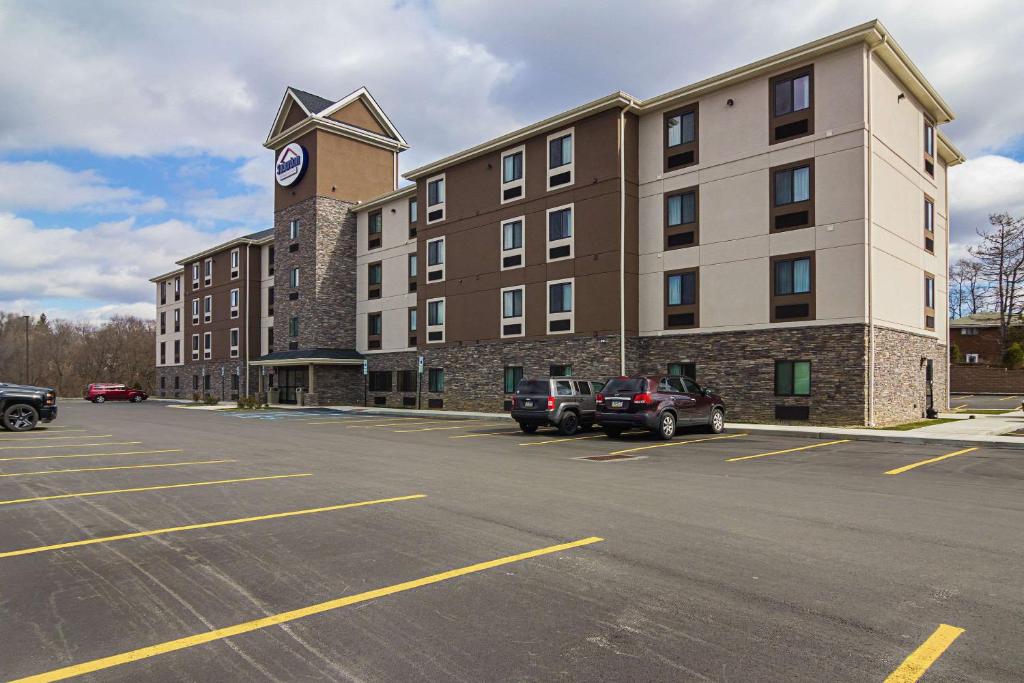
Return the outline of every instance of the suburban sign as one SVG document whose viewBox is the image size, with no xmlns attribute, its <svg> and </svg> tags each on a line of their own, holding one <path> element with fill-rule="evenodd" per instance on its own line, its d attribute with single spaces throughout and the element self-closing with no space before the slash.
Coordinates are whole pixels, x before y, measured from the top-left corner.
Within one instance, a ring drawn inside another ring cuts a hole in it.
<svg viewBox="0 0 1024 683">
<path fill-rule="evenodd" d="M 302 146 L 296 143 L 290 143 L 280 151 L 275 168 L 275 175 L 277 183 L 283 187 L 288 187 L 298 182 L 304 173 L 308 164 L 308 154 Z"/>
</svg>

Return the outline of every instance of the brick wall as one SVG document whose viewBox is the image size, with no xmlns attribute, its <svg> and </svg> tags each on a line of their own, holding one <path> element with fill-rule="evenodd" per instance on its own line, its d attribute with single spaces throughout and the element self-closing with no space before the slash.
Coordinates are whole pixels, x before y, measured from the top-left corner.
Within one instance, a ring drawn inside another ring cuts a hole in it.
<svg viewBox="0 0 1024 683">
<path fill-rule="evenodd" d="M 958 393 L 996 393 L 1015 394 L 1024 393 L 1024 370 L 1012 370 L 1001 367 L 970 365 L 953 365 L 951 369 L 951 391 Z"/>
</svg>

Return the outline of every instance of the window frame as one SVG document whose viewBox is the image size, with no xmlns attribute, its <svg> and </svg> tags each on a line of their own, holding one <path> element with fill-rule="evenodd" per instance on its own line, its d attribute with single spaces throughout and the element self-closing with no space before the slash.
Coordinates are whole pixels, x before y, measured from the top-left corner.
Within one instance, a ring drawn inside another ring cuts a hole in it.
<svg viewBox="0 0 1024 683">
<path fill-rule="evenodd" d="M 525 267 L 526 218 L 524 215 L 501 220 L 499 224 L 499 268 L 501 271 L 517 269 Z M 514 223 L 520 223 L 520 246 L 506 249 L 504 240 L 505 226 Z M 518 264 L 510 265 L 506 265 L 506 260 L 519 256 Z"/>
<path fill-rule="evenodd" d="M 811 360 L 805 359 L 775 359 L 774 364 L 773 391 L 774 396 L 779 397 L 810 397 L 813 392 L 813 364 Z M 807 393 L 796 393 L 795 372 L 797 362 L 798 363 L 806 364 L 808 369 Z M 791 388 L 790 393 L 784 393 L 779 391 L 779 378 L 780 366 L 789 365 L 789 384 Z"/>
<path fill-rule="evenodd" d="M 499 163 L 499 203 L 503 205 L 509 203 L 520 201 L 526 198 L 526 189 L 525 185 L 526 173 L 526 147 L 525 144 L 505 151 L 500 154 Z M 505 159 L 517 154 L 521 154 L 521 173 L 519 178 L 510 181 L 506 181 L 504 176 L 505 164 Z M 521 188 L 519 195 L 506 199 L 506 192 L 516 188 Z"/>
<path fill-rule="evenodd" d="M 408 348 L 415 348 L 418 344 L 418 309 L 415 305 L 407 309 L 407 316 L 406 320 L 407 324 L 407 328 Z"/>
<path fill-rule="evenodd" d="M 546 138 L 545 149 L 546 191 L 554 191 L 573 186 L 576 178 L 575 171 L 576 152 L 575 147 L 575 126 L 550 133 Z M 570 135 L 570 161 L 554 168 L 551 167 L 551 141 Z M 570 174 L 569 181 L 552 186 L 551 181 L 552 177 L 566 172 Z"/>
<path fill-rule="evenodd" d="M 376 312 L 371 312 L 367 314 L 366 336 L 366 348 L 369 350 L 378 350 L 382 349 L 383 330 L 383 316 L 381 311 Z M 374 333 L 374 320 L 377 324 L 378 330 Z"/>
<path fill-rule="evenodd" d="M 446 297 L 433 297 L 425 301 L 425 310 L 427 314 L 426 327 L 426 344 L 437 344 L 445 342 L 446 304 Z M 430 324 L 430 304 L 438 302 L 441 304 L 441 322 L 436 324 Z M 431 335 L 435 333 L 440 333 L 440 338 L 435 339 L 431 339 Z"/>
<path fill-rule="evenodd" d="M 699 164 L 699 102 L 695 102 L 663 113 L 663 173 L 669 173 Z M 670 145 L 668 122 L 676 116 L 681 117 L 692 113 L 694 117 L 694 138 L 692 142 L 681 142 L 675 145 Z M 693 151 L 693 160 L 687 163 L 682 163 L 670 166 L 669 161 L 670 157 Z"/>
<path fill-rule="evenodd" d="M 408 199 L 407 207 L 408 227 L 408 238 L 413 239 L 416 237 L 418 224 L 418 197 L 414 195 Z"/>
<path fill-rule="evenodd" d="M 199 325 L 200 316 L 202 308 L 200 300 L 197 296 L 196 298 L 191 299 L 192 311 L 192 325 Z"/>
<path fill-rule="evenodd" d="M 292 289 L 298 289 L 300 281 L 300 270 L 299 266 L 294 266 L 289 272 L 289 287 Z"/>
<path fill-rule="evenodd" d="M 499 296 L 499 325 L 500 339 L 511 338 L 524 337 L 526 333 L 526 284 L 501 288 Z M 505 299 L 506 293 L 513 293 L 520 292 L 520 308 L 519 315 L 505 316 Z M 519 325 L 519 332 L 514 332 L 506 333 L 506 327 L 514 326 Z"/>
<path fill-rule="evenodd" d="M 239 318 L 240 296 L 240 288 L 234 288 L 229 291 L 229 296 L 230 318 Z"/>
<path fill-rule="evenodd" d="M 427 201 L 426 204 L 426 225 L 432 225 L 443 221 L 447 218 L 446 206 L 447 190 L 446 173 L 441 173 L 427 179 L 424 186 Z M 436 181 L 440 181 L 442 189 L 441 194 L 443 195 L 442 200 L 434 204 L 430 204 L 430 185 Z M 431 219 L 430 214 L 440 210 L 441 216 L 437 218 Z"/>
<path fill-rule="evenodd" d="M 546 334 L 551 335 L 572 334 L 575 330 L 575 277 L 546 281 L 545 290 L 546 304 L 545 308 L 546 318 L 546 326 L 545 330 Z M 556 285 L 564 285 L 566 284 L 570 285 L 570 311 L 551 312 L 551 288 Z M 558 322 L 568 319 L 569 323 L 568 329 L 551 331 L 551 322 Z"/>
<path fill-rule="evenodd" d="M 230 279 L 233 280 L 240 278 L 240 248 L 235 248 L 230 251 Z"/>
<path fill-rule="evenodd" d="M 378 299 L 382 298 L 383 282 L 383 261 L 374 261 L 366 264 L 367 282 L 367 300 Z M 379 273 L 379 282 L 373 283 L 373 274 L 375 270 Z"/>
<path fill-rule="evenodd" d="M 786 323 L 816 320 L 816 260 L 814 251 L 802 252 L 776 255 L 769 258 L 770 276 L 769 281 L 770 323 Z M 781 261 L 795 261 L 804 258 L 809 258 L 810 291 L 805 293 L 776 294 L 776 264 Z M 777 318 L 776 313 L 777 306 L 787 305 L 808 305 L 808 316 Z"/>
<path fill-rule="evenodd" d="M 201 348 L 200 343 L 200 335 L 197 333 L 192 334 L 192 339 L 191 356 L 192 360 L 199 360 Z"/>
<path fill-rule="evenodd" d="M 289 240 L 293 242 L 299 241 L 300 235 L 301 219 L 291 219 L 289 222 Z"/>
<path fill-rule="evenodd" d="M 768 119 L 769 131 L 769 146 L 798 139 L 815 134 L 815 88 L 814 65 L 813 63 L 771 77 L 769 81 L 769 115 Z M 808 108 L 776 115 L 775 111 L 776 83 L 786 80 L 792 81 L 804 75 L 809 75 Z M 807 119 L 807 132 L 781 138 L 776 138 L 776 127 L 800 121 L 805 118 Z"/>
<path fill-rule="evenodd" d="M 300 320 L 299 316 L 291 316 L 288 323 L 289 327 L 288 331 L 288 335 L 290 339 L 296 339 L 299 337 L 300 327 Z"/>
<path fill-rule="evenodd" d="M 700 326 L 699 310 L 700 306 L 700 270 L 698 266 L 689 268 L 679 269 L 664 272 L 663 283 L 663 322 L 665 330 L 686 329 L 694 329 Z M 673 305 L 669 304 L 670 278 L 678 276 L 684 276 L 692 273 L 694 277 L 694 303 L 690 304 L 682 303 Z M 686 325 L 676 325 L 670 324 L 670 315 L 693 314 L 694 324 Z"/>
<path fill-rule="evenodd" d="M 211 286 L 213 277 L 213 261 L 214 261 L 212 257 L 209 257 L 204 260 L 204 268 L 203 272 L 204 280 L 204 286 L 206 287 Z"/>
<path fill-rule="evenodd" d="M 426 240 L 425 244 L 426 262 L 426 273 L 425 271 L 426 284 L 431 284 L 445 281 L 446 273 L 446 236 L 442 236 L 437 237 Z M 441 260 L 439 264 L 430 265 L 430 249 L 431 245 L 440 242 L 442 246 L 441 251 Z M 430 277 L 434 272 L 440 272 L 440 277 Z"/>
<path fill-rule="evenodd" d="M 515 394 L 517 386 L 521 382 L 525 375 L 523 366 L 509 366 L 507 365 L 503 367 L 503 393 L 507 395 L 511 394 Z M 512 370 L 511 377 L 512 381 L 511 390 L 509 385 L 510 374 Z M 516 378 L 517 370 L 518 372 L 518 380 Z"/>
<path fill-rule="evenodd" d="M 197 262 L 192 263 L 192 289 L 195 290 L 200 287 L 201 271 L 201 266 L 199 261 L 195 261 Z"/>
<path fill-rule="evenodd" d="M 935 255 L 935 201 L 930 195 L 924 194 L 923 209 L 924 213 L 923 220 L 923 247 L 926 252 Z M 928 249 L 928 241 L 931 240 L 932 248 Z"/>
<path fill-rule="evenodd" d="M 212 295 L 207 295 L 203 297 L 203 322 L 208 323 L 212 322 L 213 308 L 213 299 Z"/>
<path fill-rule="evenodd" d="M 406 261 L 407 273 L 407 292 L 416 292 L 418 288 L 418 253 L 414 251 L 408 253 Z"/>
<path fill-rule="evenodd" d="M 926 115 L 924 115 L 922 132 L 923 138 L 923 163 L 924 169 L 927 175 L 934 179 L 935 175 L 934 171 L 936 158 L 937 132 L 935 123 Z M 931 152 L 927 149 L 931 146 Z"/>
<path fill-rule="evenodd" d="M 203 355 L 205 360 L 208 360 L 212 358 L 212 332 L 207 331 L 203 333 Z"/>
<path fill-rule="evenodd" d="M 576 232 L 575 227 L 575 212 L 574 203 L 566 204 L 546 209 L 545 214 L 545 259 L 547 263 L 573 259 L 575 255 L 574 241 Z M 565 211 L 569 210 L 569 228 L 570 232 L 569 237 L 552 240 L 550 232 L 550 218 L 553 213 Z M 559 247 L 569 246 L 569 255 L 551 258 L 551 250 Z"/>
<path fill-rule="evenodd" d="M 935 331 L 936 327 L 936 276 L 928 271 L 924 271 L 924 319 L 923 324 L 924 328 L 930 331 Z M 931 300 L 931 306 L 929 306 L 929 295 Z"/>
<path fill-rule="evenodd" d="M 663 195 L 663 242 L 665 251 L 694 247 L 700 244 L 699 236 L 700 220 L 700 197 L 699 186 L 692 186 L 668 192 Z M 690 194 L 694 195 L 694 223 L 681 223 L 677 225 L 670 225 L 669 218 L 669 210 L 670 200 L 675 197 L 683 197 Z M 669 245 L 669 238 L 685 233 L 693 232 L 693 241 L 687 244 Z"/>
<path fill-rule="evenodd" d="M 229 333 L 229 354 L 231 358 L 239 358 L 240 338 L 240 328 L 234 327 L 236 328 L 230 328 Z"/>
<path fill-rule="evenodd" d="M 445 368 L 432 367 L 428 369 L 428 393 L 444 393 L 445 383 Z M 439 378 L 439 384 L 435 382 L 435 378 Z M 441 388 L 434 388 L 438 386 Z"/>
<path fill-rule="evenodd" d="M 815 179 L 815 160 L 814 157 L 772 167 L 769 170 L 769 230 L 770 234 L 782 233 L 816 226 L 815 209 L 816 196 Z M 798 202 L 794 201 L 781 205 L 776 204 L 776 178 L 779 173 L 792 172 L 804 166 L 808 167 L 809 199 Z M 807 211 L 807 221 L 798 225 L 776 228 L 777 217 L 796 213 L 802 211 Z"/>
<path fill-rule="evenodd" d="M 175 333 L 180 332 L 181 328 L 181 309 L 176 307 L 173 311 L 173 329 Z"/>
<path fill-rule="evenodd" d="M 382 248 L 383 234 L 383 208 L 378 208 L 371 211 L 367 212 L 367 250 L 373 250 Z M 375 231 L 372 229 L 376 221 L 379 229 Z"/>
</svg>

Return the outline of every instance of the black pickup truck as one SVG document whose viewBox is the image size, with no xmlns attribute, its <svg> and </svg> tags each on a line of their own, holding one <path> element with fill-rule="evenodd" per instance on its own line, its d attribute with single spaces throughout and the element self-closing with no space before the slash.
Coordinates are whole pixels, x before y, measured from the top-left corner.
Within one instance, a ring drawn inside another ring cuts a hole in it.
<svg viewBox="0 0 1024 683">
<path fill-rule="evenodd" d="M 39 422 L 49 423 L 57 417 L 56 395 L 54 389 L 4 383 L 0 382 L 0 427 L 6 430 L 18 432 L 33 430 Z"/>
</svg>

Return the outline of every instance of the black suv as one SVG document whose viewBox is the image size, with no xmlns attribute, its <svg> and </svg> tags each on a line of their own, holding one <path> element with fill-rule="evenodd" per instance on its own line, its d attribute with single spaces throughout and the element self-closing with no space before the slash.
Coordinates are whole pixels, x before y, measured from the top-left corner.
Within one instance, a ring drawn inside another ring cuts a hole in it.
<svg viewBox="0 0 1024 683">
<path fill-rule="evenodd" d="M 58 410 L 56 403 L 56 395 L 53 389 L 30 386 L 0 383 L 0 427 L 10 431 L 20 432 L 34 429 L 40 421 L 48 423 L 56 419 Z"/>
<path fill-rule="evenodd" d="M 590 430 L 595 420 L 595 396 L 604 386 L 602 382 L 566 377 L 552 377 L 539 379 L 525 379 L 520 382 L 512 399 L 511 415 L 520 425 L 523 432 L 534 433 L 540 425 L 555 425 L 562 435 L 571 436 L 579 429 Z"/>
<path fill-rule="evenodd" d="M 616 437 L 629 428 L 647 429 L 662 439 L 671 439 L 675 434 L 678 426 L 702 426 L 712 433 L 719 433 L 724 430 L 725 407 L 721 398 L 708 389 L 701 387 L 689 377 L 668 375 L 623 377 L 610 379 L 596 399 L 596 421 L 610 437 Z"/>
</svg>

